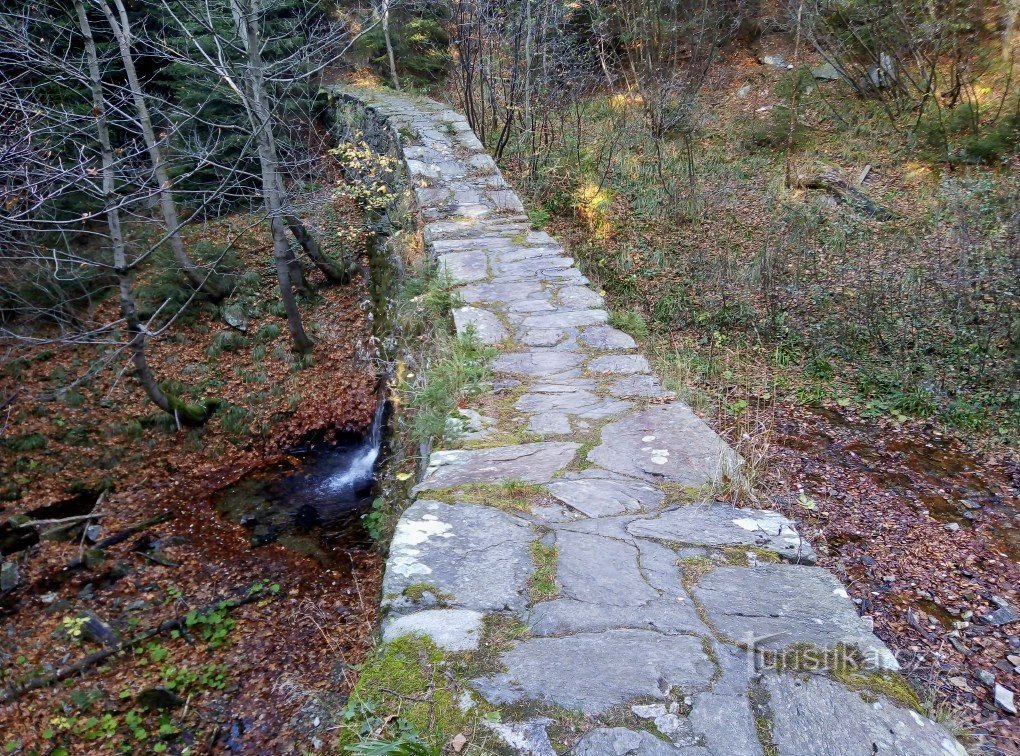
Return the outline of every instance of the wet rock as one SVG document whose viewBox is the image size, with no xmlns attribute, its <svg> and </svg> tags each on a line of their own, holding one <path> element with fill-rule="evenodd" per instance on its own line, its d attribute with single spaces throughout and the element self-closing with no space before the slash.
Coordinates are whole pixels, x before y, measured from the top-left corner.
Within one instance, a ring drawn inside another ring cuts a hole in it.
<svg viewBox="0 0 1020 756">
<path fill-rule="evenodd" d="M 811 754 L 815 756 L 873 756 L 877 754 L 899 754 L 903 756 L 966 756 L 966 751 L 945 728 L 880 696 L 871 704 L 858 694 L 823 676 L 808 676 L 802 679 L 788 675 L 768 675 L 764 682 L 773 719 L 773 741 L 781 754 Z"/>
<path fill-rule="evenodd" d="M 6 593 L 14 590 L 18 585 L 20 581 L 20 574 L 14 562 L 6 561 L 0 565 L 0 593 Z"/>
<path fill-rule="evenodd" d="M 106 559 L 106 553 L 103 549 L 95 548 L 85 550 L 82 559 L 83 565 L 88 569 L 95 569 L 103 564 Z"/>
<path fill-rule="evenodd" d="M 429 637 L 439 647 L 449 651 L 467 651 L 477 649 L 483 628 L 482 624 L 483 614 L 477 611 L 462 609 L 438 609 L 417 612 L 399 617 L 387 619 L 383 626 L 383 641 L 387 642 L 404 635 L 423 635 Z"/>
<path fill-rule="evenodd" d="M 139 706 L 150 709 L 161 710 L 175 708 L 183 705 L 186 701 L 174 693 L 174 692 L 162 687 L 152 687 L 142 691 L 136 696 L 135 701 Z"/>
<path fill-rule="evenodd" d="M 663 700 L 674 686 L 693 691 L 704 689 L 713 674 L 714 665 L 706 654 L 700 638 L 686 635 L 668 635 L 642 630 L 610 630 L 602 633 L 582 633 L 560 638 L 529 638 L 499 658 L 507 671 L 474 681 L 476 690 L 492 704 L 512 703 L 524 700 L 541 702 L 596 715 L 640 697 Z"/>
<path fill-rule="evenodd" d="M 671 541 L 689 545 L 718 546 L 755 546 L 769 550 L 790 561 L 811 564 L 816 560 L 815 552 L 807 541 L 800 537 L 793 522 L 779 513 L 768 510 L 741 509 L 719 502 L 709 501 L 704 503 L 672 509 L 650 518 L 636 519 L 627 526 L 627 532 L 635 536 Z"/>
</svg>

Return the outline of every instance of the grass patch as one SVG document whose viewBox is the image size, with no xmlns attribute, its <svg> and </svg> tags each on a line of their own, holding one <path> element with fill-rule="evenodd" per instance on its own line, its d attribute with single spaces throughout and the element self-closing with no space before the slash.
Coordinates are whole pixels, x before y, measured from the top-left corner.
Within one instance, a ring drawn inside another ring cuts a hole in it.
<svg viewBox="0 0 1020 756">
<path fill-rule="evenodd" d="M 681 572 L 681 581 L 684 587 L 689 590 L 699 582 L 701 578 L 705 576 L 715 568 L 715 563 L 707 557 L 702 556 L 683 557 L 678 562 Z"/>
<path fill-rule="evenodd" d="M 497 352 L 485 345 L 471 332 L 452 338 L 441 339 L 437 347 L 437 358 L 416 383 L 402 386 L 404 393 L 409 396 L 408 402 L 413 414 L 411 431 L 414 438 L 420 443 L 443 437 L 448 419 L 456 410 L 462 401 L 480 393 L 488 373 L 488 366 Z"/>
<path fill-rule="evenodd" d="M 558 555 L 558 550 L 556 546 L 547 546 L 536 540 L 531 546 L 531 556 L 536 568 L 530 579 L 530 589 L 532 602 L 550 600 L 558 596 L 558 587 L 555 580 Z"/>
<path fill-rule="evenodd" d="M 614 327 L 628 334 L 641 343 L 646 340 L 649 332 L 647 323 L 641 313 L 635 310 L 612 311 L 609 316 L 609 324 Z"/>
<path fill-rule="evenodd" d="M 461 503 L 478 504 L 490 506 L 513 513 L 518 512 L 530 512 L 533 505 L 549 498 L 548 492 L 543 485 L 511 480 L 496 484 L 475 483 L 429 491 L 430 497 L 450 504 Z"/>
</svg>

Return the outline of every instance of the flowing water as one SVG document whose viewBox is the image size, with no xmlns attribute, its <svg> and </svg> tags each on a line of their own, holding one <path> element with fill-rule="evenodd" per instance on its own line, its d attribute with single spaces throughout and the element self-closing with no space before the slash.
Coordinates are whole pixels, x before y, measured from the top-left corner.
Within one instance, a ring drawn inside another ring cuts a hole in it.
<svg viewBox="0 0 1020 756">
<path fill-rule="evenodd" d="M 342 550 L 354 546 L 368 546 L 371 541 L 360 520 L 373 501 L 377 466 L 383 453 L 386 404 L 380 399 L 370 431 L 362 436 L 351 435 L 332 442 L 309 443 L 289 450 L 287 462 L 257 471 L 221 492 L 215 499 L 217 510 L 251 530 L 251 544 L 256 547 L 275 542 L 318 559 L 324 566 L 334 567 Z"/>
</svg>

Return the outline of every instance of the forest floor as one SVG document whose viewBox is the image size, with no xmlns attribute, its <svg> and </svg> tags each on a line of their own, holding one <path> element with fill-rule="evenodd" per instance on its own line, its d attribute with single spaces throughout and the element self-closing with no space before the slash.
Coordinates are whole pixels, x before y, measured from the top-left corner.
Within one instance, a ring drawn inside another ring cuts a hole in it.
<svg viewBox="0 0 1020 756">
<path fill-rule="evenodd" d="M 0 534 L 9 584 L 0 598 L 0 692 L 96 654 L 113 643 L 135 639 L 179 617 L 185 620 L 69 678 L 0 704 L 0 746 L 10 753 L 169 752 L 249 749 L 255 752 L 288 752 L 310 743 L 297 710 L 315 693 L 342 696 L 355 682 L 352 670 L 372 644 L 382 563 L 367 537 L 333 545 L 331 567 L 273 543 L 253 549 L 251 531 L 217 512 L 214 494 L 253 471 L 294 465 L 286 451 L 299 441 L 367 430 L 377 405 L 369 294 L 360 275 L 347 286 L 329 287 L 312 272 L 313 294 L 301 302 L 306 324 L 317 340 L 313 360 L 295 361 L 288 347 L 285 322 L 274 309 L 271 241 L 261 224 L 242 232 L 234 246 L 235 270 L 246 272 L 226 305 L 244 314 L 244 331 L 224 325 L 223 307 L 196 306 L 153 343 L 150 358 L 157 375 L 198 395 L 217 396 L 225 403 L 205 427 L 178 430 L 169 417 L 155 411 L 116 357 L 109 370 L 76 382 L 104 353 L 100 346 L 38 347 L 27 353 L 4 347 L 0 397 L 15 396 L 0 417 L 0 481 L 4 482 Z M 220 248 L 252 220 L 232 215 L 191 230 L 192 249 Z M 331 202 L 322 229 L 332 245 L 341 231 L 364 227 L 359 206 L 342 198 Z M 345 234 L 346 254 L 364 255 L 364 236 Z M 141 275 L 140 289 L 161 297 L 165 284 Z M 103 543 L 135 525 L 152 522 L 117 543 Z M 72 522 L 41 522 L 90 515 Z M 114 308 L 108 299 L 96 307 Z"/>
<path fill-rule="evenodd" d="M 864 190 L 897 212 L 898 220 L 884 226 L 817 192 L 782 188 L 788 117 L 775 118 L 794 74 L 737 50 L 718 66 L 701 98 L 704 114 L 695 143 L 696 191 L 689 188 L 681 149 L 665 142 L 679 157 L 660 171 L 651 164 L 652 147 L 630 136 L 641 126 L 621 127 L 623 95 L 588 104 L 577 140 L 566 117 L 536 179 L 511 154 L 506 173 L 533 210 L 533 222 L 563 237 L 585 273 L 607 298 L 612 323 L 642 339 L 659 375 L 742 453 L 754 479 L 753 503 L 780 509 L 796 519 L 818 549 L 821 563 L 842 577 L 862 616 L 870 617 L 934 716 L 944 719 L 988 753 L 1020 752 L 1020 723 L 994 699 L 995 686 L 1020 693 L 1020 476 L 1014 419 L 950 423 L 930 406 L 914 406 L 899 390 L 887 391 L 866 378 L 895 371 L 902 354 L 865 350 L 866 362 L 845 356 L 847 344 L 824 330 L 864 321 L 884 308 L 910 324 L 912 302 L 935 306 L 927 295 L 906 301 L 901 284 L 921 269 L 944 281 L 943 243 L 926 239 L 942 188 L 955 181 L 974 181 L 1008 194 L 1011 171 L 942 165 L 891 146 L 878 120 L 847 130 L 834 125 L 832 83 L 814 82 L 805 88 L 798 162 L 824 161 L 851 176 L 868 175 Z M 784 319 L 779 339 L 769 328 L 765 273 L 773 275 Z M 1008 406 L 1016 355 L 999 357 L 1001 406 Z M 911 338 L 937 338 L 938 312 L 912 323 Z M 937 383 L 959 365 L 920 365 Z M 762 52 L 792 57 L 792 50 L 769 37 Z M 869 287 L 878 298 L 863 306 L 858 299 Z M 770 249 L 778 267 L 766 270 Z M 972 397 L 961 390 L 959 405 Z"/>
</svg>

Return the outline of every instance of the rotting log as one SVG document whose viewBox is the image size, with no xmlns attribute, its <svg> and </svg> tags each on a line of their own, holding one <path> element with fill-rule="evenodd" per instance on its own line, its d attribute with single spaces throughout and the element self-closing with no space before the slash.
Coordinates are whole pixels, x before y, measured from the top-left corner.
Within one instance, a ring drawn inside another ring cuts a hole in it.
<svg viewBox="0 0 1020 756">
<path fill-rule="evenodd" d="M 808 169 L 797 170 L 795 174 L 795 188 L 810 189 L 821 189 L 833 195 L 839 200 L 862 214 L 880 221 L 888 221 L 897 217 L 895 213 L 877 202 L 861 189 L 848 181 L 838 169 L 830 166 L 818 164 Z"/>
</svg>

